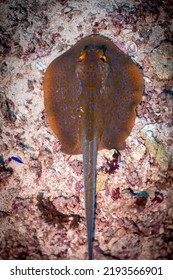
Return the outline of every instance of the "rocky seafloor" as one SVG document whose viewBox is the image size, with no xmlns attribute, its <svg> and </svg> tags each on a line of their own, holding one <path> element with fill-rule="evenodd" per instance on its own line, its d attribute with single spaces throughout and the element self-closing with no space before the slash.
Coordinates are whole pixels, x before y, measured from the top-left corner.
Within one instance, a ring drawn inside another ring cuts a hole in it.
<svg viewBox="0 0 173 280">
<path fill-rule="evenodd" d="M 141 104 L 138 106 L 136 123 L 126 142 L 126 147 L 119 157 L 112 151 L 103 150 L 98 153 L 97 172 L 97 203 L 95 224 L 94 259 L 153 259 L 173 259 L 173 168 L 172 157 L 173 151 L 172 102 L 173 56 L 173 18 L 170 0 L 160 1 L 133 1 L 104 1 L 100 0 L 86 1 L 74 1 L 38 0 L 34 1 L 6 0 L 0 2 L 0 167 L 0 259 L 87 259 L 87 240 L 84 207 L 83 173 L 82 156 L 67 156 L 61 152 L 61 145 L 49 126 L 44 108 L 42 84 L 45 70 L 51 61 L 68 49 L 82 37 L 92 34 L 101 34 L 107 36 L 121 49 L 132 57 L 142 69 L 145 82 L 145 90 Z"/>
</svg>

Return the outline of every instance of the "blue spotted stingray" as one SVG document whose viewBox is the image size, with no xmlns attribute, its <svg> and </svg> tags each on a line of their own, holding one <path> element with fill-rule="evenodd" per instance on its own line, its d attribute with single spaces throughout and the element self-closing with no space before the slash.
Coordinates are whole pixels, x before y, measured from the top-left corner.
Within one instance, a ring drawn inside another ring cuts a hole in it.
<svg viewBox="0 0 173 280">
<path fill-rule="evenodd" d="M 136 64 L 112 42 L 108 38 L 98 35 L 91 35 L 82 39 L 67 51 L 53 61 L 49 66 L 46 71 L 44 79 L 44 99 L 45 107 L 51 127 L 61 143 L 63 152 L 72 155 L 83 153 L 84 176 L 85 204 L 88 244 L 88 258 L 92 260 L 92 255 L 94 228 L 95 196 L 97 151 L 101 149 L 111 149 L 115 148 L 118 150 L 125 148 L 125 140 L 130 133 L 134 124 L 136 115 L 135 111 L 136 107 L 141 100 L 144 84 L 142 76 Z"/>
</svg>

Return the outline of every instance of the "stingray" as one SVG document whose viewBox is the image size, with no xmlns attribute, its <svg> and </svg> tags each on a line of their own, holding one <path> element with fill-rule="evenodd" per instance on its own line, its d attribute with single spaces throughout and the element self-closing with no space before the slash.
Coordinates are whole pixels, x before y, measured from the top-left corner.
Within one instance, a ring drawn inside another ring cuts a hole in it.
<svg viewBox="0 0 173 280">
<path fill-rule="evenodd" d="M 137 65 L 108 38 L 100 35 L 91 35 L 82 39 L 60 56 L 53 60 L 46 70 L 43 84 L 44 90 L 44 103 L 50 125 L 53 131 L 60 141 L 62 145 L 62 152 L 71 155 L 83 154 L 84 178 L 85 204 L 85 209 L 88 243 L 88 258 L 92 259 L 94 228 L 95 198 L 97 151 L 103 149 L 115 149 L 120 150 L 125 148 L 125 140 L 129 135 L 134 125 L 136 116 L 136 106 L 141 102 L 144 85 L 143 78 Z"/>
</svg>

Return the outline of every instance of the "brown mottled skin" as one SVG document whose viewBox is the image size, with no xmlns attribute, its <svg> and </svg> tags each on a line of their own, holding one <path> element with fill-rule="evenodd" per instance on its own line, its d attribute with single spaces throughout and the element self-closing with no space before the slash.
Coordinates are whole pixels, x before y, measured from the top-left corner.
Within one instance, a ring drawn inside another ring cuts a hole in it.
<svg viewBox="0 0 173 280">
<path fill-rule="evenodd" d="M 125 146 L 125 140 L 130 133 L 134 125 L 136 115 L 135 111 L 136 107 L 141 100 L 144 84 L 142 76 L 138 68 L 133 61 L 107 38 L 99 35 L 92 35 L 82 39 L 67 51 L 53 61 L 46 70 L 44 81 L 44 98 L 45 106 L 49 121 L 53 131 L 57 136 L 61 143 L 63 152 L 72 155 L 83 153 L 84 175 L 85 199 L 85 205 L 87 229 L 88 241 L 88 257 L 92 260 L 92 243 L 94 228 L 95 195 L 96 173 L 96 165 L 97 151 L 101 149 L 123 149 Z"/>
</svg>

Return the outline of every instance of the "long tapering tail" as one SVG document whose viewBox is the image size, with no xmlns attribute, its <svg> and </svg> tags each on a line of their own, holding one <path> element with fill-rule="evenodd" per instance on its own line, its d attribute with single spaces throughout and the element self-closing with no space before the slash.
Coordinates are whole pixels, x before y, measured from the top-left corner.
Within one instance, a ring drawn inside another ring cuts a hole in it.
<svg viewBox="0 0 173 280">
<path fill-rule="evenodd" d="M 85 201 L 85 206 L 86 222 L 87 226 L 88 246 L 88 259 L 91 260 L 92 258 L 93 245 L 94 229 L 94 223 L 95 203 L 96 183 L 96 172 L 97 152 L 97 141 L 96 136 L 91 140 L 86 139 L 85 135 L 84 137 L 83 154 L 84 175 L 84 181 Z"/>
</svg>

